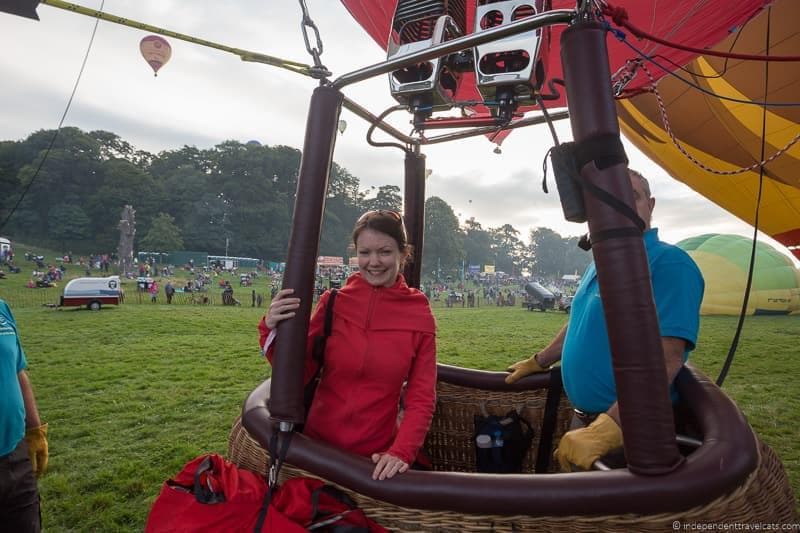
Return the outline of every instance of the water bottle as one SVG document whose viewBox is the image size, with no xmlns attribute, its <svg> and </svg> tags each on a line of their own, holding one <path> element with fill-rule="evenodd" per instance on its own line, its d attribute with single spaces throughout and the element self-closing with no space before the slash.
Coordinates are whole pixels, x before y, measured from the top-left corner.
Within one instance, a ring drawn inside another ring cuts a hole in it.
<svg viewBox="0 0 800 533">
<path fill-rule="evenodd" d="M 492 447 L 491 451 L 493 471 L 496 472 L 504 472 L 503 451 L 504 442 L 502 432 L 501 430 L 495 430 L 492 442 Z"/>
<path fill-rule="evenodd" d="M 476 436 L 475 443 L 476 441 L 476 452 L 477 472 L 491 472 L 491 459 L 492 437 L 487 434 L 481 434 Z"/>
<path fill-rule="evenodd" d="M 504 446 L 504 442 L 502 432 L 501 430 L 497 430 L 494 432 L 494 436 L 493 447 L 501 448 Z"/>
</svg>

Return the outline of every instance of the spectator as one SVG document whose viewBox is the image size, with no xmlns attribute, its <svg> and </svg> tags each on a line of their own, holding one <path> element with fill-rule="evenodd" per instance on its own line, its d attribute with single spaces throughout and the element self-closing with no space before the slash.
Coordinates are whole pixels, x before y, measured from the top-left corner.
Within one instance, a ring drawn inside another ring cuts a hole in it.
<svg viewBox="0 0 800 533">
<path fill-rule="evenodd" d="M 562 437 L 556 456 L 564 470 L 569 470 L 572 464 L 588 470 L 598 458 L 623 446 L 606 321 L 594 264 L 587 268 L 572 302 L 569 321 L 546 347 L 529 358 L 511 365 L 506 382 L 511 383 L 526 375 L 544 371 L 560 359 L 565 392 L 575 409 L 571 430 Z M 644 245 L 648 258 L 653 297 L 657 312 L 668 383 L 671 384 L 696 344 L 699 326 L 699 312 L 704 290 L 704 283 L 701 273 L 691 257 L 678 247 L 659 241 L 657 229 L 650 226 L 655 200 L 651 195 L 648 181 L 636 171 L 629 170 L 637 215 L 645 222 Z"/>
<path fill-rule="evenodd" d="M 306 420 L 304 434 L 371 459 L 374 464 L 373 479 L 385 479 L 406 471 L 415 460 L 427 433 L 435 407 L 436 362 L 435 349 L 435 323 L 427 298 L 419 291 L 409 287 L 400 273 L 410 252 L 401 216 L 393 211 L 380 210 L 367 212 L 356 223 L 352 236 L 358 255 L 359 272 L 350 276 L 335 300 L 332 328 L 324 356 L 324 370 Z M 277 293 L 259 327 L 261 345 L 268 358 L 272 358 L 272 344 L 278 323 L 294 316 L 301 300 L 291 296 L 293 288 L 286 288 Z M 309 340 L 321 334 L 330 295 L 327 291 L 322 296 L 309 326 Z M 310 348 L 306 354 L 306 381 L 310 380 L 316 369 Z M 400 397 L 404 389 L 404 414 L 399 421 Z"/>
<path fill-rule="evenodd" d="M 30 380 L 26 372 L 27 361 L 19 339 L 16 323 L 10 309 L 4 301 L 0 299 L 0 516 L 2 520 L 0 527 L 3 531 L 23 532 L 40 532 L 41 525 L 39 497 L 36 478 L 46 473 L 48 458 L 47 424 L 42 424 Z"/>
<path fill-rule="evenodd" d="M 153 280 L 148 290 L 151 299 L 151 303 L 156 303 L 157 301 L 158 290 L 159 288 L 157 282 Z"/>
<path fill-rule="evenodd" d="M 167 302 L 167 304 L 171 304 L 173 296 L 175 292 L 175 290 L 173 286 L 169 280 L 168 280 L 164 288 Z"/>
</svg>

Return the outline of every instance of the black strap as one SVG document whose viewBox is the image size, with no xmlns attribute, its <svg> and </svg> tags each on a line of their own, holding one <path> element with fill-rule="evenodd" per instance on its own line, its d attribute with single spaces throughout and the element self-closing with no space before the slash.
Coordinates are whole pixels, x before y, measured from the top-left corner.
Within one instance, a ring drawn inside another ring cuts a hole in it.
<svg viewBox="0 0 800 533">
<path fill-rule="evenodd" d="M 642 232 L 639 228 L 629 227 L 621 227 L 619 228 L 614 228 L 606 230 L 593 232 L 590 239 L 590 244 L 596 244 L 605 240 L 617 238 L 630 237 L 642 237 Z"/>
<path fill-rule="evenodd" d="M 214 492 L 212 487 L 203 485 L 201 478 L 203 474 L 213 470 L 211 458 L 207 455 L 196 470 L 194 476 L 193 493 L 197 502 L 205 504 L 213 504 L 225 502 L 225 496 L 223 492 Z"/>
<path fill-rule="evenodd" d="M 628 162 L 619 134 L 607 134 L 597 135 L 575 143 L 574 156 L 578 171 L 589 162 L 593 162 L 598 170 L 602 170 L 618 164 L 627 164 Z M 574 177 L 583 188 L 633 222 L 639 229 L 639 235 L 644 230 L 645 224 L 637 212 L 625 203 L 598 186 L 585 180 L 578 172 Z M 601 238 L 597 238 L 592 234 L 592 241 L 596 243 L 606 239 L 627 236 L 622 234 L 614 234 Z"/>
<path fill-rule="evenodd" d="M 608 205 L 621 214 L 633 222 L 639 230 L 639 235 L 644 231 L 645 223 L 634 209 L 604 189 L 584 179 L 579 172 L 574 177 L 583 188 L 604 203 Z M 594 236 L 591 237 L 594 241 Z"/>
<path fill-rule="evenodd" d="M 269 452 L 271 459 L 270 467 L 268 471 L 268 486 L 266 494 L 259 513 L 257 521 L 254 529 L 254 533 L 260 533 L 265 522 L 275 487 L 277 489 L 277 481 L 279 472 L 284 462 L 294 431 L 282 432 L 273 427 L 269 448 Z M 279 433 L 283 433 L 284 437 L 280 451 L 277 450 L 278 446 L 278 437 Z"/>
<path fill-rule="evenodd" d="M 331 335 L 332 329 L 334 304 L 338 290 L 332 289 L 326 306 L 323 330 L 323 334 L 314 338 L 312 349 L 312 358 L 317 364 L 317 368 L 312 378 L 306 385 L 304 389 L 304 407 L 306 415 L 309 412 L 323 368 L 324 362 L 324 355 L 327 339 Z M 302 425 L 297 430 L 302 431 Z"/>
<path fill-rule="evenodd" d="M 550 381 L 547 395 L 545 409 L 541 429 L 539 444 L 535 466 L 535 473 L 546 473 L 548 469 L 551 456 L 552 443 L 556 425 L 558 413 L 558 408 L 562 391 L 562 383 L 560 367 L 555 367 L 550 370 Z"/>
<path fill-rule="evenodd" d="M 628 164 L 628 159 L 618 133 L 610 133 L 593 136 L 576 143 L 575 148 L 575 157 L 578 169 L 581 169 L 586 164 L 593 161 L 598 170 L 602 170 L 621 163 Z"/>
<path fill-rule="evenodd" d="M 311 497 L 312 509 L 311 514 L 313 523 L 320 519 L 328 516 L 332 513 L 319 510 L 319 499 L 321 494 L 324 493 L 343 504 L 350 510 L 357 508 L 357 505 L 350 496 L 339 489 L 329 484 L 326 484 L 319 487 L 312 492 Z"/>
<path fill-rule="evenodd" d="M 338 289 L 330 289 L 330 296 L 327 303 L 324 321 L 323 331 L 323 335 L 315 338 L 313 353 L 313 358 L 318 364 L 317 372 L 314 377 L 316 379 L 321 371 L 324 361 L 324 354 L 326 342 L 332 331 L 333 315 L 333 310 L 336 297 L 338 293 Z"/>
</svg>

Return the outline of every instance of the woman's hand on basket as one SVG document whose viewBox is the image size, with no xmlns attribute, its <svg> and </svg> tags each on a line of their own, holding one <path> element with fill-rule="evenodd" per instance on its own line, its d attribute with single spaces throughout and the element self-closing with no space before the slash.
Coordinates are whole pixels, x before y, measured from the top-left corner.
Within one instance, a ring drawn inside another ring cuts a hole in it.
<svg viewBox="0 0 800 533">
<path fill-rule="evenodd" d="M 409 464 L 405 462 L 401 459 L 387 453 L 376 453 L 371 456 L 372 460 L 376 465 L 372 477 L 375 480 L 380 480 L 392 478 L 396 474 L 406 472 L 409 468 Z"/>
<path fill-rule="evenodd" d="M 289 295 L 294 293 L 294 289 L 281 289 L 272 300 L 265 321 L 267 327 L 271 330 L 275 328 L 279 322 L 295 316 L 295 310 L 300 306 L 300 299 L 295 297 L 289 297 Z"/>
</svg>

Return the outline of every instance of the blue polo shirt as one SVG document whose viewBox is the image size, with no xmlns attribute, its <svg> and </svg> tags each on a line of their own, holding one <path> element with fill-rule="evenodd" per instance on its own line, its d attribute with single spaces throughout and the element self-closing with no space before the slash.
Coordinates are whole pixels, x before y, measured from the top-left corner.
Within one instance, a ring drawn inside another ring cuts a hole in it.
<svg viewBox="0 0 800 533">
<path fill-rule="evenodd" d="M 17 332 L 16 323 L 8 306 L 4 301 L 0 299 L 0 456 L 4 456 L 12 452 L 23 438 L 25 433 L 25 409 L 21 390 L 19 385 L 18 374 L 27 367 L 24 351 L 21 346 Z"/>
<path fill-rule="evenodd" d="M 573 300 L 561 360 L 564 387 L 573 406 L 586 412 L 595 413 L 607 411 L 617 399 L 615 382 L 605 319 L 594 262 L 585 271 Z M 653 228 L 645 232 L 643 237 L 649 265 L 654 300 L 659 323 L 660 335 L 684 339 L 688 343 L 683 362 L 688 359 L 688 353 L 695 348 L 699 327 L 699 311 L 704 291 L 704 282 L 700 270 L 688 254 L 676 246 L 659 241 L 657 229 Z"/>
</svg>

